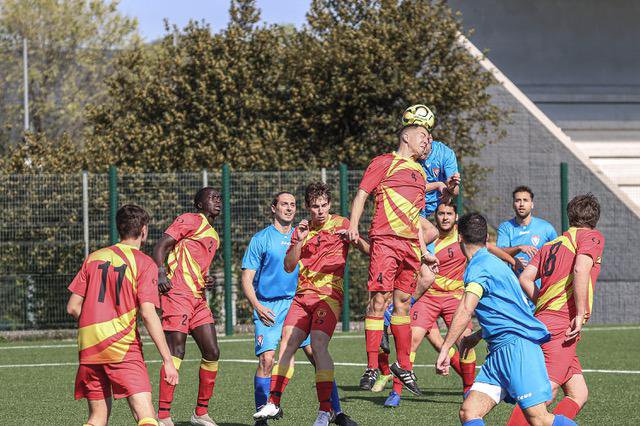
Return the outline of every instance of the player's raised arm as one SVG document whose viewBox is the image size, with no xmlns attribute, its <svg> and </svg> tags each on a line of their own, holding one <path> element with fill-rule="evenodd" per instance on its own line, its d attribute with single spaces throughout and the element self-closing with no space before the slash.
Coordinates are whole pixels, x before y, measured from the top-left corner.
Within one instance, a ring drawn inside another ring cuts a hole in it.
<svg viewBox="0 0 640 426">
<path fill-rule="evenodd" d="M 294 271 L 298 262 L 299 262 L 301 255 L 301 250 L 304 243 L 304 238 L 308 235 L 309 231 L 309 224 L 307 220 L 302 220 L 296 229 L 293 236 L 292 243 L 285 257 L 284 262 L 284 268 L 286 272 L 290 273 Z"/>
<path fill-rule="evenodd" d="M 351 213 L 350 218 L 350 224 L 348 232 L 348 236 L 351 241 L 359 241 L 359 233 L 358 228 L 360 219 L 364 210 L 365 203 L 368 197 L 369 193 L 362 189 L 359 189 L 352 203 Z"/>
<path fill-rule="evenodd" d="M 165 233 L 154 246 L 152 258 L 158 267 L 158 288 L 161 293 L 166 293 L 171 288 L 171 284 L 167 277 L 165 266 L 165 261 L 169 252 L 171 252 L 177 243 L 176 239 Z"/>
</svg>

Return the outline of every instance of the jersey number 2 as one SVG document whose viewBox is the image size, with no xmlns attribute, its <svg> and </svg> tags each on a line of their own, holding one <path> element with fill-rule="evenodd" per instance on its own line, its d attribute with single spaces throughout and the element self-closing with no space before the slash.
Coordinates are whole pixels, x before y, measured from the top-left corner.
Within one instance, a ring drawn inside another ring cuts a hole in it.
<svg viewBox="0 0 640 426">
<path fill-rule="evenodd" d="M 101 280 L 101 285 L 98 300 L 99 303 L 104 303 L 106 291 L 108 276 L 108 271 L 111 264 L 110 262 L 105 262 L 97 267 L 102 271 Z M 118 273 L 116 282 L 115 301 L 116 306 L 119 306 L 120 302 L 120 292 L 122 287 L 122 283 L 124 279 L 127 266 L 128 265 L 124 264 L 118 267 L 114 267 L 113 270 Z"/>
</svg>

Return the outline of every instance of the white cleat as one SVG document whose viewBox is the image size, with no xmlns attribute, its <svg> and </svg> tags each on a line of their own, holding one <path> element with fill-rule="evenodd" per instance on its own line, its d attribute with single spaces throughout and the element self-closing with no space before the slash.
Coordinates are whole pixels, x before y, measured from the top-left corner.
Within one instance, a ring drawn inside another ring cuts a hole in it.
<svg viewBox="0 0 640 426">
<path fill-rule="evenodd" d="M 190 421 L 191 425 L 198 426 L 217 426 L 217 425 L 213 419 L 208 415 L 210 414 L 205 414 L 201 416 L 197 416 L 195 412 L 194 412 L 191 417 Z"/>
<path fill-rule="evenodd" d="M 174 424 L 170 416 L 169 418 L 159 419 L 158 424 L 160 426 L 174 426 Z"/>
<path fill-rule="evenodd" d="M 326 411 L 319 411 L 316 419 L 313 425 L 314 426 L 328 426 L 330 422 L 331 418 L 331 413 Z"/>
<path fill-rule="evenodd" d="M 278 419 L 283 417 L 283 410 L 278 406 L 272 403 L 267 403 L 258 410 L 253 416 L 253 420 L 259 420 Z"/>
</svg>

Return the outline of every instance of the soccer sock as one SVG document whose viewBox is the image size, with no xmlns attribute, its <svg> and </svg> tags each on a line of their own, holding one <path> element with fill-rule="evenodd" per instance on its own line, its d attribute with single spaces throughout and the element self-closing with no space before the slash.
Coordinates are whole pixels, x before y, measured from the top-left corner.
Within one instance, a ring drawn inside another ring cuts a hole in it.
<svg viewBox="0 0 640 426">
<path fill-rule="evenodd" d="M 553 420 L 552 426 L 577 426 L 577 423 L 576 423 L 572 420 L 562 415 L 555 415 L 554 418 L 554 422 Z"/>
<path fill-rule="evenodd" d="M 151 418 L 143 418 L 139 420 L 137 424 L 139 426 L 158 426 L 158 422 L 155 419 Z"/>
<path fill-rule="evenodd" d="M 365 319 L 365 329 L 366 347 L 368 362 L 367 368 L 372 369 L 376 369 L 379 367 L 378 362 L 378 354 L 384 328 L 384 317 L 380 316 L 367 316 Z"/>
<path fill-rule="evenodd" d="M 449 352 L 450 360 L 450 365 L 456 372 L 456 373 L 462 377 L 462 370 L 460 360 L 459 352 L 454 348 L 450 348 Z"/>
<path fill-rule="evenodd" d="M 380 370 L 382 375 L 390 375 L 391 373 L 389 366 L 389 354 L 385 353 L 381 348 L 379 351 L 378 358 L 378 362 Z"/>
<path fill-rule="evenodd" d="M 294 368 L 292 367 L 280 365 L 276 365 L 273 370 L 271 381 L 271 387 L 270 391 L 269 402 L 279 406 L 282 395 L 288 383 L 294 372 Z"/>
<path fill-rule="evenodd" d="M 270 377 L 262 377 L 254 376 L 254 394 L 256 409 L 256 411 L 262 406 L 266 404 L 268 399 L 270 389 L 271 379 Z"/>
<path fill-rule="evenodd" d="M 484 426 L 485 424 L 483 420 L 484 419 L 473 419 L 465 422 L 464 422 L 462 426 Z"/>
<path fill-rule="evenodd" d="M 570 398 L 564 397 L 558 404 L 554 409 L 553 414 L 562 415 L 569 419 L 573 420 L 577 415 L 581 409 L 579 405 L 574 401 Z"/>
<path fill-rule="evenodd" d="M 342 412 L 341 407 L 341 405 L 339 397 L 338 390 L 335 380 L 333 382 L 331 396 L 331 405 L 332 409 L 336 415 L 341 413 Z"/>
<path fill-rule="evenodd" d="M 160 377 L 159 392 L 158 417 L 162 419 L 170 417 L 170 411 L 175 389 L 175 385 L 168 384 L 165 380 L 165 372 L 163 367 L 161 365 Z M 172 360 L 175 368 L 179 371 L 182 360 L 178 357 L 172 356 Z"/>
<path fill-rule="evenodd" d="M 407 370 L 411 370 L 410 361 L 411 333 L 410 318 L 408 315 L 404 316 L 392 315 L 391 320 L 391 330 L 394 337 L 394 340 L 398 363 L 401 368 Z"/>
<path fill-rule="evenodd" d="M 475 379 L 476 358 L 475 349 L 470 349 L 465 357 L 460 359 L 462 373 L 463 387 L 463 392 L 467 392 L 473 384 Z"/>
<path fill-rule="evenodd" d="M 519 405 L 516 405 L 507 423 L 507 426 L 528 426 L 529 424 L 525 417 L 523 412 Z"/>
<path fill-rule="evenodd" d="M 213 392 L 218 369 L 218 361 L 210 361 L 203 358 L 201 360 L 199 372 L 199 382 L 197 402 L 195 412 L 197 416 L 201 416 L 207 414 L 208 410 L 208 404 Z"/>
<path fill-rule="evenodd" d="M 332 400 L 331 396 L 334 383 L 334 370 L 318 370 L 316 373 L 316 385 L 317 395 L 319 403 L 319 410 L 327 412 L 331 411 L 332 405 Z"/>
</svg>

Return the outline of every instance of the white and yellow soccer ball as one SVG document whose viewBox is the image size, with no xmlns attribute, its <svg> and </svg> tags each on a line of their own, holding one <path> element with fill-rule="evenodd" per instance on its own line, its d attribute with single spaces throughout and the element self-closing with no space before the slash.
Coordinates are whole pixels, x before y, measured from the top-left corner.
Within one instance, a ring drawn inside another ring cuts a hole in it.
<svg viewBox="0 0 640 426">
<path fill-rule="evenodd" d="M 402 126 L 416 125 L 425 127 L 429 132 L 433 127 L 435 123 L 435 116 L 431 110 L 425 105 L 421 104 L 417 104 L 409 107 L 404 111 L 402 118 Z"/>
</svg>

